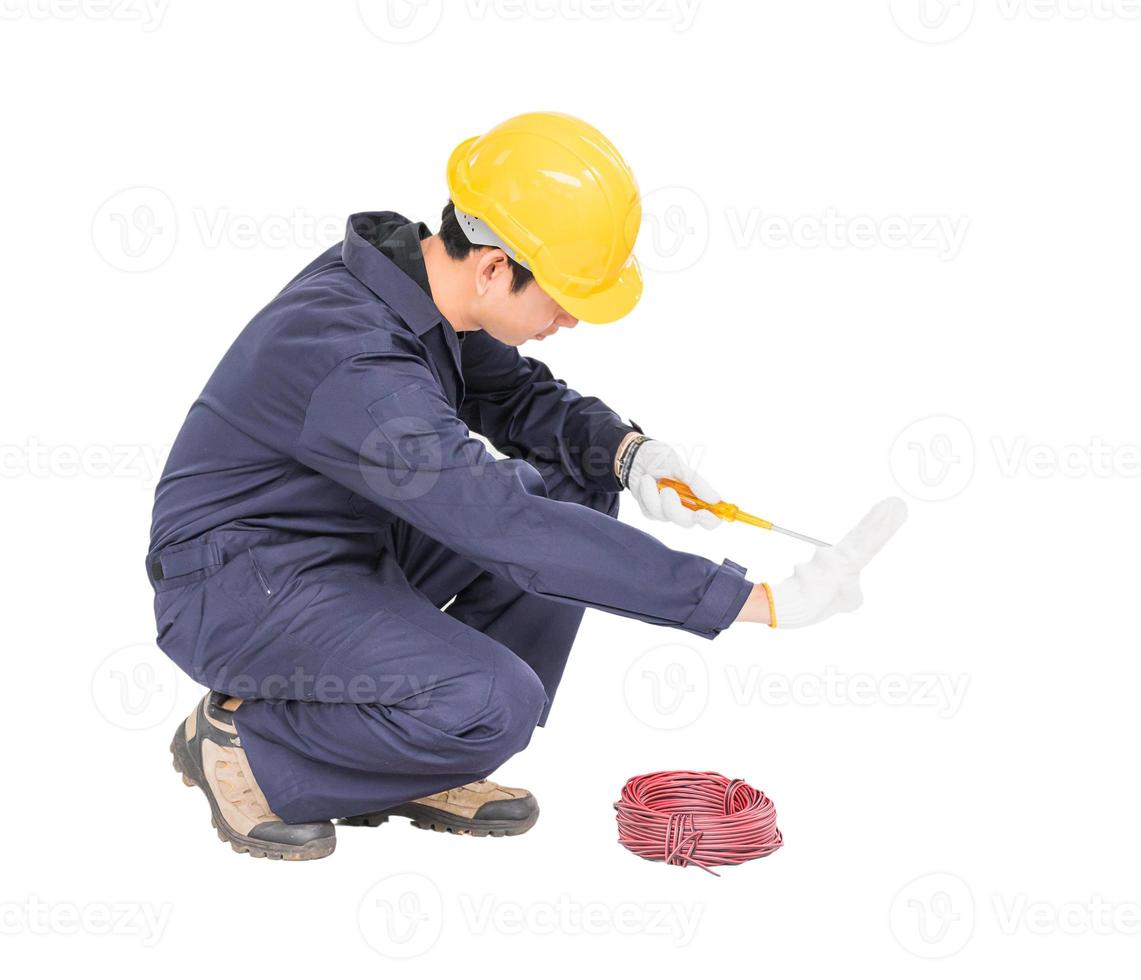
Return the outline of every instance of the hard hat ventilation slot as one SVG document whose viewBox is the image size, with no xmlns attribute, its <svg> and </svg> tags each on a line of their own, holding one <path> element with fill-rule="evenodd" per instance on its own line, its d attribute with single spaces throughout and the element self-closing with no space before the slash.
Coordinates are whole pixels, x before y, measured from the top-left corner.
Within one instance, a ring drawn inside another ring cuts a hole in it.
<svg viewBox="0 0 1141 980">
<path fill-rule="evenodd" d="M 472 244 L 498 248 L 505 252 L 510 258 L 525 268 L 530 269 L 529 263 L 517 255 L 515 250 L 499 236 L 481 219 L 456 208 L 455 212 L 460 223 L 461 229 Z"/>
</svg>

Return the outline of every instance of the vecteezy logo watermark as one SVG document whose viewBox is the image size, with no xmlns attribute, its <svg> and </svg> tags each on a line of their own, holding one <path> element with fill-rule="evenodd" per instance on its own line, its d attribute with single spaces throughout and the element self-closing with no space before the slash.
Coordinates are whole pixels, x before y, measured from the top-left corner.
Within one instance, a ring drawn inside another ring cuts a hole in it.
<svg viewBox="0 0 1141 980">
<path fill-rule="evenodd" d="M 163 264 L 171 255 L 177 241 L 178 223 L 173 201 L 162 191 L 153 187 L 131 187 L 112 195 L 98 209 L 92 221 L 92 239 L 98 254 L 113 267 L 126 272 L 141 272 L 153 270 Z"/>
<path fill-rule="evenodd" d="M 432 705 L 440 680 L 438 674 L 422 675 L 408 672 L 392 673 L 311 673 L 300 665 L 295 665 L 289 674 L 274 673 L 256 676 L 244 673 L 228 674 L 223 671 L 211 680 L 215 689 L 223 689 L 232 697 L 255 700 L 309 701 L 364 704 L 399 705 L 405 711 L 423 711 Z"/>
<path fill-rule="evenodd" d="M 890 450 L 890 469 L 895 480 L 902 490 L 917 499 L 928 501 L 944 501 L 956 496 L 968 485 L 974 473 L 975 459 L 974 441 L 970 431 L 962 421 L 951 416 L 933 415 L 910 424 L 897 436 Z"/>
<path fill-rule="evenodd" d="M 82 904 L 68 901 L 46 902 L 35 895 L 19 900 L 0 900 L 0 935 L 67 936 L 77 935 L 130 937 L 138 939 L 144 947 L 153 948 L 161 939 L 169 922 L 173 908 L 170 903 L 110 902 L 95 901 Z"/>
<path fill-rule="evenodd" d="M 1031 443 L 1022 435 L 1009 440 L 996 436 L 992 440 L 992 446 L 1001 477 L 1012 478 L 1023 475 L 1035 478 L 1048 478 L 1059 476 L 1070 478 L 1111 478 L 1115 477 L 1136 478 L 1141 475 L 1141 446 L 1131 444 L 1111 445 L 1100 437 L 1094 437 L 1087 443 L 1074 443 L 1058 446 L 1041 443 Z"/>
<path fill-rule="evenodd" d="M 934 711 L 940 719 L 951 719 L 961 710 L 970 684 L 970 675 L 935 672 L 887 673 L 848 672 L 830 664 L 821 671 L 789 674 L 768 670 L 753 662 L 742 667 L 728 663 L 712 675 L 703 656 L 686 644 L 669 644 L 652 648 L 636 660 L 627 671 L 624 682 L 624 696 L 632 716 L 649 727 L 661 730 L 680 729 L 696 721 L 706 711 L 714 691 L 712 682 L 724 680 L 732 704 L 740 709 L 760 704 L 773 708 L 796 706 L 915 708 Z"/>
<path fill-rule="evenodd" d="M 564 893 L 557 900 L 526 903 L 499 900 L 493 895 L 473 896 L 461 895 L 459 902 L 465 925 L 472 936 L 482 936 L 492 932 L 508 936 L 527 934 L 543 936 L 556 934 L 572 936 L 585 935 L 657 936 L 670 938 L 674 947 L 685 947 L 692 942 L 704 910 L 703 905 L 688 905 L 678 902 L 623 902 L 612 905 L 599 901 L 581 902 Z"/>
<path fill-rule="evenodd" d="M 819 214 L 789 216 L 765 213 L 760 208 L 729 209 L 726 213 L 731 240 L 740 249 L 755 243 L 771 249 L 795 248 L 810 249 L 875 248 L 929 250 L 942 260 L 951 260 L 957 257 L 964 243 L 969 224 L 967 216 L 931 215 L 890 215 L 882 217 L 842 214 L 835 208 L 829 207 Z"/>
<path fill-rule="evenodd" d="M 0 5 L 0 20 L 13 21 L 23 19 L 38 21 L 73 21 L 77 20 L 138 23 L 144 32 L 152 32 L 160 26 L 168 5 L 168 0 L 1 0 Z"/>
<path fill-rule="evenodd" d="M 991 896 L 992 909 L 1001 932 L 1008 936 L 1023 932 L 1038 936 L 1061 934 L 1072 936 L 1096 935 L 1103 936 L 1116 934 L 1127 936 L 1141 935 L 1141 904 L 1135 901 L 1113 903 L 1105 901 L 1099 894 L 1086 899 L 1058 903 L 1042 900 L 1033 900 L 1021 893 L 1011 897 L 996 894 Z"/>
<path fill-rule="evenodd" d="M 678 948 L 691 944 L 705 910 L 703 905 L 669 901 L 627 901 L 610 904 L 598 900 L 581 901 L 566 893 L 554 899 L 522 903 L 487 893 L 479 895 L 463 894 L 457 897 L 459 915 L 445 914 L 443 894 L 435 882 L 421 873 L 401 872 L 382 879 L 366 892 L 359 905 L 358 922 L 362 936 L 369 947 L 384 956 L 395 959 L 412 959 L 432 949 L 441 937 L 445 920 L 460 923 L 472 937 L 483 937 L 493 933 L 506 936 L 533 935 L 662 937 Z"/>
<path fill-rule="evenodd" d="M 933 708 L 941 719 L 951 718 L 961 709 L 969 685 L 969 676 L 964 674 L 918 673 L 913 674 L 891 673 L 878 676 L 868 673 L 849 673 L 829 664 L 822 673 L 805 672 L 791 676 L 766 670 L 760 664 L 751 664 L 743 671 L 725 666 L 733 699 L 738 706 L 759 703 L 771 707 L 824 705 L 864 707 L 875 706 Z"/>
<path fill-rule="evenodd" d="M 791 216 L 766 212 L 758 207 L 727 207 L 723 213 L 731 246 L 740 249 L 755 247 L 774 249 L 865 249 L 874 248 L 924 250 L 947 262 L 956 258 L 963 249 L 970 221 L 966 215 L 922 214 L 876 216 L 843 214 L 835 207 L 825 207 L 820 213 Z M 638 252 L 641 263 L 648 270 L 667 273 L 681 272 L 695 265 L 704 255 L 711 241 L 710 211 L 702 197 L 693 189 L 680 186 L 667 186 L 647 192 L 642 199 L 642 218 Z"/>
<path fill-rule="evenodd" d="M 652 190 L 641 196 L 642 221 L 639 239 L 638 259 L 646 269 L 657 272 L 676 273 L 691 267 L 701 259 L 709 243 L 710 235 L 710 222 L 708 210 L 704 201 L 694 190 L 680 186 L 668 186 Z"/>
<path fill-rule="evenodd" d="M 288 214 L 258 216 L 234 213 L 224 206 L 213 211 L 198 207 L 191 210 L 200 241 L 208 248 L 216 248 L 225 244 L 235 248 L 284 248 L 294 246 L 306 249 L 324 248 L 339 241 L 345 228 L 343 218 L 330 215 L 312 215 L 298 207 Z"/>
<path fill-rule="evenodd" d="M 169 259 L 179 240 L 180 221 L 174 203 L 166 193 L 154 187 L 135 187 L 119 191 L 102 204 L 92 220 L 92 239 L 97 252 L 112 267 L 129 272 L 144 272 L 157 268 Z M 313 215 L 297 207 L 288 213 L 254 215 L 237 213 L 226 207 L 198 207 L 190 208 L 191 221 L 187 225 L 203 248 L 214 249 L 227 246 L 235 249 L 295 247 L 307 251 L 326 248 L 340 240 L 345 225 L 341 216 Z"/>
<path fill-rule="evenodd" d="M 692 648 L 684 644 L 666 644 L 649 649 L 633 662 L 626 672 L 623 689 L 626 703 L 632 715 L 647 726 L 661 730 L 676 730 L 691 724 L 704 712 L 709 696 L 709 674 L 705 659 Z"/>
<path fill-rule="evenodd" d="M 443 11 L 443 0 L 358 0 L 358 11 L 362 21 L 368 30 L 381 40 L 391 43 L 413 43 L 429 36 L 439 26 Z"/>
<path fill-rule="evenodd" d="M 943 43 L 958 38 L 970 25 L 974 14 L 975 0 L 889 0 L 890 15 L 900 31 L 913 40 L 929 44 Z"/>
<path fill-rule="evenodd" d="M 1043 21 L 1064 20 L 1073 22 L 1094 21 L 1134 21 L 1141 18 L 1141 0 L 995 0 L 994 4 L 985 4 L 986 9 L 997 13 L 1001 20 L 1011 22 L 1022 20 Z M 911 39 L 928 44 L 939 44 L 960 37 L 971 24 L 975 13 L 975 0 L 889 0 L 890 14 L 898 29 Z"/>
<path fill-rule="evenodd" d="M 962 420 L 949 416 L 931 416 L 909 424 L 896 438 L 890 451 L 889 462 L 892 475 L 901 489 L 917 499 L 928 501 L 948 500 L 961 492 L 971 480 L 976 467 L 974 437 Z M 1141 477 L 1141 444 L 1114 444 L 1097 435 L 1087 441 L 1058 444 L 1031 441 L 1024 435 L 1010 436 L 994 435 L 989 440 L 998 477 L 1002 478 L 1135 479 Z"/>
<path fill-rule="evenodd" d="M 948 873 L 932 873 L 914 879 L 898 892 L 890 906 L 890 928 L 897 941 L 907 951 L 921 958 L 929 959 L 949 957 L 960 951 L 972 937 L 975 915 L 974 900 L 969 887 L 960 877 Z"/>
<path fill-rule="evenodd" d="M 1042 21 L 1057 19 L 1076 21 L 1094 20 L 1103 21 L 1119 20 L 1126 21 L 1141 18 L 1141 0 L 995 0 L 1001 17 L 1010 21 L 1020 18 Z"/>
<path fill-rule="evenodd" d="M 958 953 L 970 940 L 975 927 L 976 909 L 971 889 L 963 879 L 953 874 L 941 872 L 919 876 L 897 893 L 890 906 L 890 928 L 897 941 L 910 953 L 925 959 L 944 958 Z M 1132 937 L 1141 935 L 1141 904 L 1136 901 L 1110 902 L 1098 894 L 1075 900 L 1060 901 L 1033 899 L 1024 893 L 1011 895 L 995 892 L 990 895 L 989 909 L 1000 934 L 1008 937 L 1023 933 L 1034 936 L 1064 935 L 1073 937 L 1118 935 Z M 988 906 L 980 905 L 980 913 L 986 913 Z"/>
<path fill-rule="evenodd" d="M 367 434 L 358 456 L 360 472 L 365 483 L 381 500 L 408 501 L 419 499 L 429 493 L 439 481 L 442 470 L 443 450 L 441 438 L 429 420 L 411 414 L 382 419 L 378 413 L 376 426 Z M 388 397 L 401 398 L 399 391 Z"/>
<path fill-rule="evenodd" d="M 365 942 L 375 951 L 390 958 L 407 959 L 421 955 L 438 942 L 443 926 L 443 900 L 439 887 L 428 877 L 420 873 L 404 872 L 386 877 L 375 884 L 364 895 L 358 908 L 358 925 Z"/>
<path fill-rule="evenodd" d="M 152 644 L 134 644 L 112 652 L 97 666 L 92 678 L 92 697 L 96 708 L 107 721 L 120 728 L 136 731 L 151 729 L 167 720 L 173 711 L 178 696 L 178 670 L 172 662 L 160 654 Z"/>
<path fill-rule="evenodd" d="M 462 9 L 469 21 L 475 22 L 493 19 L 504 22 L 516 22 L 522 20 L 567 22 L 616 20 L 668 23 L 676 33 L 688 30 L 696 18 L 700 0 L 467 0 L 462 4 L 449 4 L 449 10 Z M 443 0 L 358 0 L 358 10 L 362 21 L 368 30 L 382 41 L 401 44 L 412 43 L 425 39 L 441 25 L 444 6 Z"/>
<path fill-rule="evenodd" d="M 669 24 L 675 32 L 686 32 L 694 23 L 701 0 L 467 0 L 466 5 L 469 16 L 473 19 L 484 19 L 490 15 L 505 21 L 528 19 L 544 21 L 588 21 L 597 22 L 609 20 L 655 22 Z"/>
<path fill-rule="evenodd" d="M 169 259 L 179 239 L 179 216 L 170 197 L 155 187 L 131 187 L 108 198 L 100 207 L 91 223 L 91 237 L 97 251 L 108 264 L 129 273 L 143 273 L 160 266 Z M 298 207 L 286 214 L 241 214 L 226 208 L 192 208 L 189 226 L 204 249 L 217 249 L 227 246 L 234 249 L 325 249 L 339 241 L 346 221 L 331 214 L 311 214 Z"/>
<path fill-rule="evenodd" d="M 159 479 L 169 448 L 138 444 L 73 445 L 67 444 L 51 445 L 40 442 L 37 437 L 28 437 L 23 444 L 0 444 L 0 479 L 32 478 L 37 479 L 69 479 L 79 477 L 98 479 L 111 478 L 137 480 L 144 489 L 153 489 Z"/>
</svg>

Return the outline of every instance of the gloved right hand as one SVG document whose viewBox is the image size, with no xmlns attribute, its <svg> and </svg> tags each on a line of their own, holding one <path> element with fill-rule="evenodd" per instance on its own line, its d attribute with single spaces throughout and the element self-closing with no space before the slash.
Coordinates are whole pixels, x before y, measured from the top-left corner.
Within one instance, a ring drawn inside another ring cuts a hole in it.
<svg viewBox="0 0 1141 980">
<path fill-rule="evenodd" d="M 797 565 L 791 577 L 769 588 L 772 621 L 770 625 L 776 628 L 794 628 L 816 624 L 837 613 L 854 611 L 862 602 L 859 573 L 904 522 L 907 515 L 907 506 L 901 498 L 890 497 L 875 505 L 862 521 L 837 544 L 829 548 L 818 548 L 810 561 Z"/>
<path fill-rule="evenodd" d="M 630 450 L 635 454 L 629 466 L 626 486 L 633 494 L 643 514 L 650 519 L 670 522 L 686 528 L 699 526 L 707 530 L 714 530 L 722 524 L 722 520 L 708 510 L 690 510 L 683 505 L 676 490 L 659 488 L 658 479 L 666 478 L 685 483 L 702 500 L 716 502 L 722 499 L 720 494 L 683 459 L 680 453 L 667 443 L 653 439 L 645 439 Z"/>
</svg>

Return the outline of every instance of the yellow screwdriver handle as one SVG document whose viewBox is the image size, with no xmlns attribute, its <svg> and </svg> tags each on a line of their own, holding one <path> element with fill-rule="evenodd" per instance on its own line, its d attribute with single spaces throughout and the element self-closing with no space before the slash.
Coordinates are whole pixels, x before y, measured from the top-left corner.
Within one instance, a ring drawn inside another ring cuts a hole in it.
<svg viewBox="0 0 1141 980">
<path fill-rule="evenodd" d="M 683 505 L 689 510 L 708 510 L 721 519 L 731 521 L 740 521 L 771 530 L 772 523 L 742 511 L 737 505 L 723 501 L 712 503 L 701 500 L 686 483 L 662 477 L 657 482 L 659 489 L 669 488 L 676 491 Z"/>
</svg>

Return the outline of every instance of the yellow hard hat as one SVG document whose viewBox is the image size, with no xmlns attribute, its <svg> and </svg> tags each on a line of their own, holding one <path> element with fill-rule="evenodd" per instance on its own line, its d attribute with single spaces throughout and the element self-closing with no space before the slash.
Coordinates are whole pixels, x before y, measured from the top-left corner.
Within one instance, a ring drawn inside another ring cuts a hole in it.
<svg viewBox="0 0 1141 980">
<path fill-rule="evenodd" d="M 557 113 L 530 113 L 510 118 L 483 135 L 463 141 L 452 153 L 448 163 L 447 181 L 461 227 L 471 242 L 503 248 L 513 259 L 530 269 L 539 285 L 571 315 L 586 322 L 603 323 L 621 318 L 635 306 L 642 292 L 642 277 L 632 250 L 641 222 L 640 195 L 633 174 L 614 146 L 596 129 L 575 117 Z"/>
</svg>

